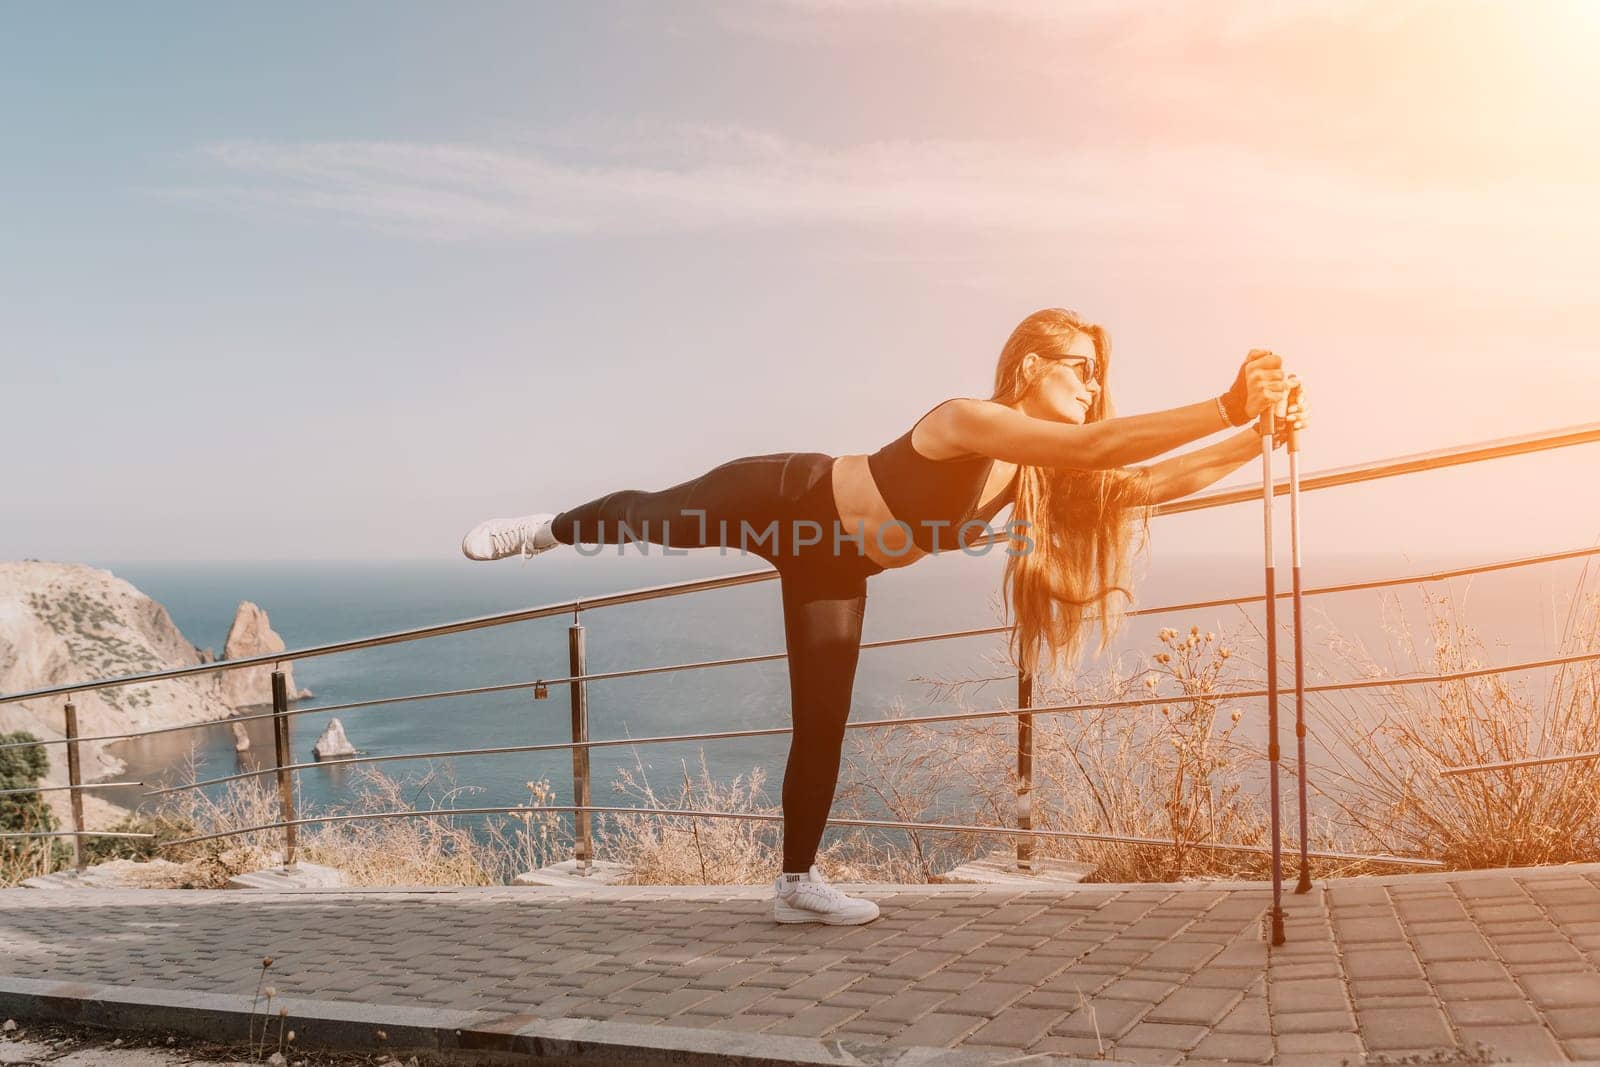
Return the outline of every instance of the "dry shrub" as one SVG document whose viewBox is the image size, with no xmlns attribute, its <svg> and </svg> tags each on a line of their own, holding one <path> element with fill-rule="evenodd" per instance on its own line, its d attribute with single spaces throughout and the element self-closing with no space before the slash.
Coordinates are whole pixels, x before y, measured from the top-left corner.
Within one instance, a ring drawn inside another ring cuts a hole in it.
<svg viewBox="0 0 1600 1067">
<path fill-rule="evenodd" d="M 511 854 L 509 865 L 518 872 L 531 871 L 571 858 L 575 849 L 574 835 L 565 827 L 561 814 L 547 809 L 556 802 L 555 791 L 549 778 L 525 783 L 531 799 L 496 828 L 496 838 Z"/>
<path fill-rule="evenodd" d="M 921 723 L 850 731 L 841 769 L 841 781 L 833 811 L 835 817 L 892 821 L 971 824 L 981 818 L 970 811 L 970 794 L 952 787 L 986 772 L 992 754 L 1004 745 L 990 736 L 1012 728 L 1009 722 L 978 722 L 930 726 Z M 993 840 L 992 836 L 939 831 L 856 828 L 840 835 L 834 848 L 851 867 L 853 879 L 922 884 L 981 853 Z M 913 714 L 897 700 L 885 718 L 890 722 Z M 956 738 L 957 732 L 967 737 L 965 744 Z"/>
<path fill-rule="evenodd" d="M 1336 786 L 1329 797 L 1341 819 L 1375 849 L 1435 857 L 1458 869 L 1592 861 L 1600 857 L 1600 799 L 1595 762 L 1574 762 L 1453 776 L 1441 774 L 1447 768 L 1600 750 L 1600 664 L 1592 660 L 1554 668 L 1542 696 L 1531 696 L 1527 677 L 1492 675 L 1444 683 L 1376 689 L 1332 695 L 1322 701 Z M 1335 641 L 1331 650 L 1348 672 L 1365 679 L 1466 671 L 1489 665 L 1480 635 L 1463 621 L 1451 595 L 1422 592 L 1426 637 L 1420 643 L 1396 596 L 1384 598 L 1389 659 L 1398 669 L 1384 669 L 1359 643 Z M 1600 597 L 1586 591 L 1581 580 L 1565 621 L 1556 656 L 1600 653 Z"/>
<path fill-rule="evenodd" d="M 1238 736 L 1244 708 L 1228 704 L 1228 691 L 1249 686 L 1236 676 L 1238 661 L 1228 643 L 1195 627 L 1185 634 L 1169 627 L 1158 634 L 1161 647 L 1141 677 L 1123 677 L 1114 670 L 1093 686 L 1099 693 L 1080 692 L 1074 687 L 1046 691 L 1045 700 L 1054 703 L 1130 700 L 1148 695 L 1151 705 L 1054 716 L 1045 731 L 1036 731 L 1036 778 L 1043 778 L 1047 828 L 1163 839 L 1172 845 L 1150 846 L 1088 841 L 1057 843 L 1064 855 L 1097 865 L 1095 881 L 1176 880 L 1187 877 L 1244 877 L 1263 873 L 1266 859 L 1258 853 L 1206 847 L 1223 844 L 1261 847 L 1269 843 L 1267 817 L 1254 791 L 1245 789 L 1244 774 L 1263 763 L 1260 746 Z"/>
<path fill-rule="evenodd" d="M 48 874 L 71 863 L 71 846 L 67 838 L 0 838 L 0 888 L 15 886 L 29 878 Z M 1 833 L 43 833 L 55 831 L 57 827 L 51 822 L 25 816 L 0 828 Z"/>
<path fill-rule="evenodd" d="M 595 823 L 596 849 L 608 860 L 629 866 L 628 884 L 652 885 L 715 884 L 750 884 L 768 881 L 781 863 L 781 824 L 765 819 L 603 814 Z M 622 768 L 612 784 L 612 791 L 638 807 L 712 811 L 723 813 L 776 817 L 780 810 L 764 792 L 765 772 L 759 768 L 724 783 L 711 774 L 702 749 L 697 774 L 692 776 L 686 761 L 682 761 L 682 776 L 674 791 L 664 796 L 656 792 L 636 752 L 634 768 Z"/>
<path fill-rule="evenodd" d="M 500 885 L 521 871 L 540 867 L 570 852 L 570 835 L 562 830 L 559 813 L 542 810 L 554 797 L 548 780 L 528 783 L 532 802 L 503 818 L 447 815 L 452 807 L 472 807 L 466 797 L 480 789 L 455 785 L 452 770 L 429 767 L 419 778 L 402 782 L 373 767 L 355 767 L 354 798 L 325 812 L 300 812 L 300 816 L 381 816 L 394 812 L 419 813 L 395 817 L 352 818 L 299 827 L 297 858 L 341 869 L 352 886 L 439 885 Z M 282 863 L 283 830 L 239 831 L 279 820 L 279 800 L 275 780 L 267 775 L 237 780 L 216 794 L 194 789 L 170 795 L 157 813 L 146 817 L 151 824 L 182 828 L 182 837 L 225 833 L 229 836 L 163 848 L 162 857 L 184 864 L 193 886 L 220 887 L 232 876 Z M 184 781 L 196 781 L 196 768 L 191 757 Z"/>
<path fill-rule="evenodd" d="M 505 821 L 490 819 L 484 822 L 487 837 L 473 828 L 474 817 L 442 814 L 350 819 L 308 827 L 301 846 L 302 856 L 309 862 L 339 867 L 353 886 L 418 885 L 483 886 L 505 884 L 518 872 L 510 861 L 514 853 L 499 840 Z M 329 811 L 329 815 L 370 816 L 393 812 L 426 812 L 473 806 L 468 798 L 482 788 L 455 785 L 450 769 L 429 768 L 419 780 L 404 782 L 391 778 L 373 767 L 356 767 L 355 798 Z"/>
<path fill-rule="evenodd" d="M 1115 661 L 1102 673 L 1035 683 L 1033 706 L 1099 704 L 1148 698 L 1146 706 L 1036 715 L 1033 719 L 1032 827 L 1038 830 L 1153 838 L 1176 843 L 1156 846 L 1049 837 L 1035 838 L 1035 854 L 1096 865 L 1095 881 L 1142 881 L 1257 873 L 1264 861 L 1252 853 L 1204 849 L 1207 843 L 1265 844 L 1267 826 L 1257 801 L 1243 789 L 1242 772 L 1256 754 L 1234 737 L 1241 713 L 1226 704 L 1226 691 L 1236 686 L 1233 655 L 1214 635 L 1165 629 L 1149 669 L 1129 672 Z M 899 819 L 943 815 L 938 820 L 997 826 L 1017 825 L 1017 724 L 1011 720 L 976 720 L 948 724 L 907 726 L 889 743 L 857 748 L 852 795 L 874 795 Z M 965 804 L 935 791 L 954 780 L 965 784 Z M 920 793 L 901 778 L 924 783 Z M 1187 702 L 1169 702 L 1175 695 L 1195 698 Z M 965 683 L 942 683 L 957 692 Z M 984 844 L 970 841 L 969 853 Z"/>
<path fill-rule="evenodd" d="M 613 783 L 613 791 L 635 806 L 759 816 L 751 818 L 603 814 L 595 827 L 597 850 L 607 859 L 629 867 L 628 884 L 648 885 L 721 884 L 745 885 L 767 883 L 782 866 L 781 804 L 766 792 L 766 771 L 759 767 L 725 781 L 712 776 L 702 750 L 693 774 L 685 760 L 674 792 L 663 794 L 655 789 L 637 755 L 634 768 L 624 768 Z M 925 882 L 927 870 L 919 856 L 869 828 L 831 828 L 818 851 L 817 863 L 833 881 Z M 848 783 L 841 791 L 833 813 L 839 818 L 858 817 L 850 804 Z"/>
<path fill-rule="evenodd" d="M 170 845 L 160 850 L 161 857 L 184 866 L 191 886 L 205 888 L 223 888 L 231 876 L 281 863 L 281 831 L 237 831 L 280 819 L 276 781 L 267 776 L 253 776 L 227 783 L 223 789 L 210 793 L 197 788 L 164 795 L 155 811 L 142 816 L 149 830 L 177 831 L 180 838 L 224 833 L 229 835 L 185 844 Z M 192 748 L 175 785 L 189 785 L 199 780 L 200 768 Z"/>
</svg>

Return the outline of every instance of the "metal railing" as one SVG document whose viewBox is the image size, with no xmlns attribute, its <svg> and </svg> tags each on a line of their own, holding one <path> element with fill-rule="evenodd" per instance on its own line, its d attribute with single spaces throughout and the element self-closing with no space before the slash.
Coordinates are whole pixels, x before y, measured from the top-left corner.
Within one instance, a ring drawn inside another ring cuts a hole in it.
<svg viewBox="0 0 1600 1067">
<path fill-rule="evenodd" d="M 248 833 L 283 831 L 285 865 L 294 864 L 299 826 L 362 819 L 433 818 L 463 815 L 549 811 L 573 815 L 576 859 L 585 868 L 594 860 L 590 818 L 597 813 L 777 821 L 781 816 L 658 808 L 619 808 L 591 804 L 589 754 L 592 748 L 784 735 L 790 727 L 719 731 L 640 738 L 590 738 L 587 687 L 590 682 L 781 660 L 784 652 L 589 673 L 582 612 L 774 580 L 778 572 L 771 568 L 656 586 L 275 653 L 0 695 L 0 703 L 62 698 L 85 692 L 271 665 L 272 711 L 221 720 L 229 723 L 271 719 L 274 729 L 274 766 L 150 791 L 150 797 L 271 774 L 277 780 L 280 818 L 273 822 L 164 843 L 170 845 Z M 281 664 L 565 615 L 574 618 L 569 628 L 567 676 L 290 709 Z M 424 700 L 529 690 L 543 698 L 552 684 L 569 687 L 571 741 L 373 756 L 296 764 L 289 753 L 290 720 L 298 715 L 379 707 Z M 295 812 L 294 775 L 300 771 L 348 764 L 562 750 L 572 751 L 572 805 L 432 809 L 299 818 Z M 1267 690 L 1241 690 L 1216 694 L 1033 706 L 1033 680 L 1020 671 L 1016 679 L 1016 707 L 849 723 L 846 729 L 875 729 L 1010 717 L 1017 719 L 1016 827 L 833 818 L 834 825 L 1016 838 L 1018 866 L 1028 869 L 1038 840 L 1063 839 L 1162 847 L 1178 846 L 1175 840 L 1105 833 L 1053 830 L 1033 826 L 1033 717 L 1216 700 L 1249 700 L 1268 696 Z M 1317 473 L 1300 479 L 1306 492 L 1502 458 L 1600 442 L 1600 422 L 1583 426 L 1412 455 Z M 81 838 L 89 836 L 148 838 L 153 835 L 89 831 L 83 826 L 82 790 L 142 786 L 144 782 L 81 782 L 80 745 L 205 728 L 217 723 L 196 723 L 88 737 L 78 736 L 75 705 L 66 701 L 64 737 L 0 745 L 0 749 L 60 745 L 67 749 L 69 785 L 6 792 L 71 791 L 73 829 L 36 834 L 0 834 L 0 838 L 71 837 L 76 865 L 82 867 Z M 1309 588 L 1302 595 L 1314 596 L 1408 585 L 1600 554 L 1600 548 L 1587 548 L 1408 576 Z M 1596 653 L 1434 675 L 1362 680 L 1305 687 L 1307 693 L 1428 684 L 1598 659 Z M 1157 517 L 1260 500 L 1261 489 L 1220 489 L 1156 507 Z M 994 626 L 863 642 L 866 650 L 1005 633 L 1006 627 Z M 1127 614 L 1143 616 L 1265 602 L 1265 593 L 1143 608 Z M 1417 856 L 1369 855 L 1311 850 L 1312 857 L 1419 867 L 1443 867 L 1439 860 Z M 1182 842 L 1185 848 L 1267 854 L 1270 847 L 1256 842 Z M 1449 774 L 1600 757 L 1598 752 L 1447 770 Z M 979 548 L 1004 540 L 993 536 L 974 543 Z M 1275 484 L 1277 494 L 1288 493 L 1287 479 Z"/>
<path fill-rule="evenodd" d="M 1600 750 L 1502 761 L 1448 768 L 1441 770 L 1441 776 L 1450 777 L 1493 771 L 1508 770 L 1600 760 Z"/>
</svg>

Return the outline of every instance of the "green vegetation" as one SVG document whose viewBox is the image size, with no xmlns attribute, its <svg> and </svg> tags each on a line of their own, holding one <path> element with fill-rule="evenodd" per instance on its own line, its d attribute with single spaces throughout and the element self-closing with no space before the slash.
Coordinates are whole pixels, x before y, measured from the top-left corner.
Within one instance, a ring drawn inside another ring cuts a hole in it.
<svg viewBox="0 0 1600 1067">
<path fill-rule="evenodd" d="M 4 791 L 37 787 L 49 769 L 49 759 L 45 747 L 0 748 L 0 833 L 45 833 L 57 830 L 56 819 L 40 793 L 8 794 Z M 15 884 L 27 878 L 46 873 L 68 862 L 71 849 L 58 838 L 0 838 L 0 885 Z M 0 734 L 0 745 L 35 742 L 40 739 L 29 732 Z"/>
<path fill-rule="evenodd" d="M 27 602 L 33 613 L 64 641 L 73 662 L 80 665 L 88 675 L 102 677 L 155 671 L 167 666 L 147 646 L 121 638 L 116 632 L 123 624 L 103 592 L 90 595 L 76 589 L 54 596 L 31 593 Z M 131 690 L 115 688 L 99 691 L 106 703 L 120 710 L 150 705 L 153 698 L 146 687 Z"/>
</svg>

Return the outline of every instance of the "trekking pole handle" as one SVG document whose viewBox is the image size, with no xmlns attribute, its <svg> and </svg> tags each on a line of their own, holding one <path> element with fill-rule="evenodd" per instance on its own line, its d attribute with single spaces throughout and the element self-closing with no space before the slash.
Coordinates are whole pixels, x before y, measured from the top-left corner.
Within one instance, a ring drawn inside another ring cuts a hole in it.
<svg viewBox="0 0 1600 1067">
<path fill-rule="evenodd" d="M 1298 377 L 1291 376 L 1288 380 L 1289 386 L 1286 408 L 1291 408 L 1300 397 L 1302 387 Z M 1300 449 L 1299 444 L 1299 432 L 1295 423 L 1291 419 L 1287 429 L 1287 448 L 1290 453 L 1298 453 Z"/>
</svg>

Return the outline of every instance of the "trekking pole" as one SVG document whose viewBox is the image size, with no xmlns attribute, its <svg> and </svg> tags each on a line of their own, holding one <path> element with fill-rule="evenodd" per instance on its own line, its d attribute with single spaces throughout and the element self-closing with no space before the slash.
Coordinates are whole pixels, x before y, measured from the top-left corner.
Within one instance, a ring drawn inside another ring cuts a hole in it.
<svg viewBox="0 0 1600 1067">
<path fill-rule="evenodd" d="M 1300 856 L 1300 872 L 1295 894 L 1308 894 L 1312 887 L 1309 871 L 1306 730 L 1304 711 L 1304 659 L 1302 613 L 1302 563 L 1299 509 L 1300 504 L 1299 443 L 1297 428 L 1292 421 L 1288 428 L 1289 491 L 1292 557 L 1292 592 L 1296 706 L 1297 777 Z M 1299 382 L 1290 377 L 1289 404 L 1293 404 L 1299 393 Z"/>
<path fill-rule="evenodd" d="M 1262 416 L 1262 444 L 1265 574 L 1265 590 L 1270 818 L 1272 898 L 1271 921 L 1271 945 L 1283 945 L 1286 939 L 1283 912 L 1281 904 L 1282 884 L 1279 765 L 1280 757 L 1278 721 L 1277 632 L 1273 514 L 1273 455 L 1275 428 L 1275 409 L 1270 405 Z"/>
</svg>

